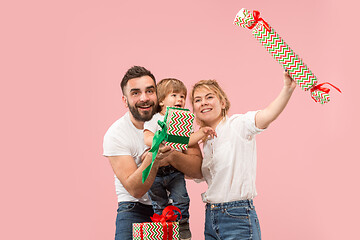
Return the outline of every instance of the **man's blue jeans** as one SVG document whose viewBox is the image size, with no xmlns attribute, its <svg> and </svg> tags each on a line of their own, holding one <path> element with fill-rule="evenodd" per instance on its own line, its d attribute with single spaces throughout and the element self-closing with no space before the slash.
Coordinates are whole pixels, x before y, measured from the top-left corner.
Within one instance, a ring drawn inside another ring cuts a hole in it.
<svg viewBox="0 0 360 240">
<path fill-rule="evenodd" d="M 178 207 L 181 212 L 183 221 L 187 221 L 189 218 L 189 206 L 190 200 L 186 188 L 186 183 L 184 178 L 184 174 L 178 171 L 177 171 L 164 176 L 156 176 L 153 184 L 148 192 L 150 197 L 152 201 L 154 212 L 160 215 L 165 207 L 169 206 L 169 198 L 173 201 L 172 205 Z M 169 197 L 168 197 L 167 193 L 167 189 L 170 193 Z M 179 222 L 179 214 L 177 220 Z"/>
<path fill-rule="evenodd" d="M 132 240 L 132 223 L 151 222 L 150 216 L 154 215 L 153 214 L 152 206 L 136 202 L 119 202 L 118 205 L 117 215 L 116 222 L 116 227 L 115 240 Z"/>
<path fill-rule="evenodd" d="M 242 200 L 238 201 L 224 203 L 210 204 L 211 203 L 206 204 L 205 234 L 205 240 L 261 240 L 261 234 L 259 222 L 252 200 Z"/>
</svg>

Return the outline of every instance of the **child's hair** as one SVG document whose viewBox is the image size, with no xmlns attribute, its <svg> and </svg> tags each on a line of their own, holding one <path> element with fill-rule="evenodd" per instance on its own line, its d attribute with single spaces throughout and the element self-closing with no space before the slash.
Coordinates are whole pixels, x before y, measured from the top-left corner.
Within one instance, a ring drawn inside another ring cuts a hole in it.
<svg viewBox="0 0 360 240">
<path fill-rule="evenodd" d="M 166 96 L 170 93 L 174 92 L 175 93 L 184 93 L 186 99 L 187 94 L 187 90 L 183 82 L 177 79 L 173 78 L 164 78 L 166 79 L 162 79 L 157 85 L 157 93 L 158 101 L 159 103 L 164 100 Z M 160 105 L 159 108 L 161 108 Z"/>
<path fill-rule="evenodd" d="M 230 107 L 230 102 L 226 94 L 220 86 L 216 80 L 200 80 L 202 81 L 198 81 L 193 87 L 192 92 L 190 97 L 191 99 L 192 106 L 194 107 L 194 94 L 196 89 L 201 88 L 205 88 L 214 92 L 217 97 L 218 97 L 220 101 L 224 101 L 225 103 L 225 107 L 222 111 L 222 115 L 224 118 L 227 114 Z"/>
</svg>

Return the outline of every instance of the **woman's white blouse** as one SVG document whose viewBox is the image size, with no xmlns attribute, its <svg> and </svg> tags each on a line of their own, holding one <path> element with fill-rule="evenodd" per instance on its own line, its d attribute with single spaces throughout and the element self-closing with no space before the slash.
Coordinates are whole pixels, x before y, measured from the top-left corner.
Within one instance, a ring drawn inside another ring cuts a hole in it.
<svg viewBox="0 0 360 240">
<path fill-rule="evenodd" d="M 202 166 L 202 173 L 204 178 L 208 185 L 208 190 L 202 194 L 203 201 L 207 203 L 217 203 L 234 201 L 238 200 L 253 199 L 257 194 L 255 185 L 256 173 L 256 165 L 257 161 L 255 135 L 263 131 L 255 126 L 255 115 L 258 111 L 252 111 L 245 114 L 236 114 L 225 118 L 216 128 L 217 138 L 207 140 L 204 144 L 204 156 Z"/>
</svg>

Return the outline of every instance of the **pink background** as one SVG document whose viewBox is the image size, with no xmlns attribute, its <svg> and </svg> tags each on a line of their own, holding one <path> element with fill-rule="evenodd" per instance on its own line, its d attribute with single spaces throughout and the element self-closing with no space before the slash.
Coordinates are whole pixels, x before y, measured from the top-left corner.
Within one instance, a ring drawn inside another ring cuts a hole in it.
<svg viewBox="0 0 360 240">
<path fill-rule="evenodd" d="M 32 239 L 43 240 L 84 239 L 88 240 L 113 239 L 115 229 L 116 201 L 113 174 L 107 159 L 102 156 L 102 138 L 108 127 L 126 111 L 122 103 L 119 83 L 126 70 L 133 65 L 142 65 L 152 70 L 158 80 L 167 77 L 175 77 L 184 81 L 189 89 L 197 80 L 213 78 L 217 79 L 229 95 L 232 105 L 230 114 L 265 108 L 282 88 L 282 68 L 253 37 L 250 31 L 231 24 L 235 16 L 242 7 L 260 10 L 263 16 L 312 70 L 322 83 L 328 81 L 341 88 L 342 94 L 331 89 L 331 103 L 322 106 L 312 101 L 308 93 L 297 88 L 286 110 L 268 130 L 257 137 L 258 147 L 257 197 L 255 203 L 261 223 L 263 239 L 327 239 L 354 239 L 358 234 L 358 216 L 360 212 L 358 139 L 359 107 L 355 103 L 360 85 L 357 72 L 359 60 L 358 3 L 352 0 L 337 1 L 333 0 L 213 1 L 206 0 L 160 1 L 126 1 L 105 0 L 21 1 L 3 1 L 0 6 L 1 49 L 0 53 L 1 105 L 1 162 L 0 239 Z M 191 226 L 195 240 L 203 240 L 204 207 L 199 194 L 206 190 L 206 185 L 187 181 L 191 200 Z"/>
</svg>

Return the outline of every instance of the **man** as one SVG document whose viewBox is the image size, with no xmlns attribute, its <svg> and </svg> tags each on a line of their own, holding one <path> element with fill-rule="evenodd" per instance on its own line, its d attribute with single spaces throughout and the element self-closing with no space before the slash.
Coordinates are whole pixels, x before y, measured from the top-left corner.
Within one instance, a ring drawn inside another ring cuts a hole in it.
<svg viewBox="0 0 360 240">
<path fill-rule="evenodd" d="M 159 151 L 149 175 L 145 183 L 142 183 L 142 172 L 151 162 L 151 153 L 145 154 L 142 161 L 142 156 L 146 149 L 143 137 L 143 128 L 144 122 L 151 119 L 157 108 L 157 104 L 156 85 L 155 78 L 152 73 L 143 67 L 138 66 L 134 66 L 127 71 L 122 80 L 121 87 L 123 95 L 122 99 L 125 105 L 130 110 L 126 114 L 114 123 L 108 130 L 104 137 L 104 156 L 107 156 L 115 174 L 115 181 L 116 191 L 118 198 L 118 206 L 116 222 L 116 229 L 115 240 L 132 240 L 132 223 L 149 222 L 153 212 L 151 204 L 147 192 L 151 186 L 156 176 L 157 171 L 160 166 L 165 166 L 170 164 L 188 176 L 196 178 L 201 178 L 201 167 L 202 159 L 200 150 L 198 146 L 189 149 L 183 153 L 171 150 L 168 146 L 160 147 Z"/>
</svg>

